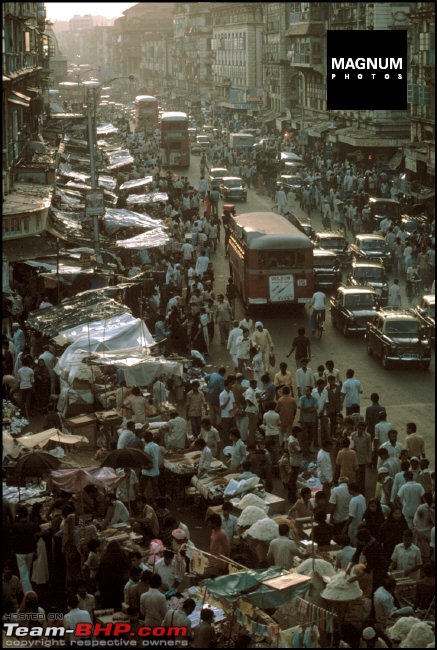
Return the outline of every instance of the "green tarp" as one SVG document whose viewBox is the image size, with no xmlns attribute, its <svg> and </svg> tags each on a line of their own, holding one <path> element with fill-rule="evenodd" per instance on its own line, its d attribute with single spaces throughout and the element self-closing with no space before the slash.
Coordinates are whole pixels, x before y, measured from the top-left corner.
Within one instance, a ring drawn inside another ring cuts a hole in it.
<svg viewBox="0 0 437 650">
<path fill-rule="evenodd" d="M 290 601 L 291 597 L 296 597 L 302 595 L 308 587 L 308 582 L 296 586 L 281 590 L 273 589 L 262 584 L 262 582 L 276 577 L 282 575 L 288 574 L 290 572 L 278 567 L 271 567 L 265 570 L 251 570 L 222 576 L 212 579 L 206 579 L 203 583 L 210 593 L 217 598 L 223 598 L 229 602 L 234 602 L 242 597 L 255 606 L 264 609 L 277 608 Z"/>
</svg>

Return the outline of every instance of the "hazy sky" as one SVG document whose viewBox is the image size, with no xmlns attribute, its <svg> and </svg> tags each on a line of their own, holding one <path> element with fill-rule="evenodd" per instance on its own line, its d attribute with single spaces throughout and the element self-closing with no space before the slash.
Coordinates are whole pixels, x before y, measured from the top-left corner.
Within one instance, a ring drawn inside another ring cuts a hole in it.
<svg viewBox="0 0 437 650">
<path fill-rule="evenodd" d="M 45 2 L 46 11 L 48 20 L 55 21 L 68 21 L 75 15 L 89 15 L 103 16 L 109 18 L 117 18 L 121 16 L 123 11 L 139 3 L 133 2 L 92 2 L 84 3 L 67 2 L 63 3 L 59 2 Z"/>
</svg>

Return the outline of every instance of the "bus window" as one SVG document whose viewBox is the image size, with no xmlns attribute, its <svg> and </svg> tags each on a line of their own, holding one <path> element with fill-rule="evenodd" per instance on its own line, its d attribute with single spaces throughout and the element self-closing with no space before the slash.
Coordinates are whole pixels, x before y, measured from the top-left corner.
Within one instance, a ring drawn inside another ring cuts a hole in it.
<svg viewBox="0 0 437 650">
<path fill-rule="evenodd" d="M 188 127 L 188 118 L 186 113 L 178 112 L 164 112 L 161 118 L 161 153 L 163 164 L 167 166 L 185 168 L 189 167 L 190 163 L 190 155 Z"/>
</svg>

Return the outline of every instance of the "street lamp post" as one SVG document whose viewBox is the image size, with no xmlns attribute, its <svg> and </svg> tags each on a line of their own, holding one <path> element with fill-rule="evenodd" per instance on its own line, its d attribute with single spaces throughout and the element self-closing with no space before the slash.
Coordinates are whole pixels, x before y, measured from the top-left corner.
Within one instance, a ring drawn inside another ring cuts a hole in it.
<svg viewBox="0 0 437 650">
<path fill-rule="evenodd" d="M 135 75 L 129 75 L 128 77 L 120 76 L 112 78 L 104 82 L 94 81 L 86 81 L 81 83 L 86 89 L 86 101 L 88 141 L 90 161 L 90 174 L 91 192 L 87 198 L 85 211 L 86 217 L 93 217 L 93 232 L 95 256 L 98 261 L 101 261 L 99 222 L 99 217 L 104 215 L 105 212 L 103 198 L 103 192 L 98 191 L 98 184 L 96 158 L 96 148 L 97 144 L 95 119 L 97 108 L 97 101 L 102 88 L 112 82 L 118 79 L 129 79 L 129 81 L 136 81 Z"/>
</svg>

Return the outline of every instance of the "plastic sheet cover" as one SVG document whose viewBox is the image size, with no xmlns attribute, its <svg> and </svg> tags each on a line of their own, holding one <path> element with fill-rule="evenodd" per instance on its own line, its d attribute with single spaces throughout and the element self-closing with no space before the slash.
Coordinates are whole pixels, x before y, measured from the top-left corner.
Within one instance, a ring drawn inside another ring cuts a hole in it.
<svg viewBox="0 0 437 650">
<path fill-rule="evenodd" d="M 240 598 L 243 598 L 261 609 L 276 608 L 288 602 L 291 597 L 295 597 L 304 593 L 307 588 L 307 583 L 280 590 L 273 589 L 261 584 L 263 581 L 290 573 L 287 571 L 274 566 L 266 570 L 250 570 L 228 575 L 220 576 L 214 579 L 206 579 L 203 583 L 210 593 L 217 598 L 222 598 L 229 602 L 234 602 Z"/>
<path fill-rule="evenodd" d="M 169 236 L 160 228 L 156 228 L 128 239 L 122 240 L 117 240 L 116 243 L 120 248 L 133 249 L 141 250 L 142 249 L 153 248 L 165 245 L 169 240 Z"/>
<path fill-rule="evenodd" d="M 81 490 L 88 485 L 95 485 L 99 487 L 110 487 L 119 481 L 119 477 L 116 473 L 114 469 L 105 467 L 89 467 L 87 468 L 70 469 L 58 470 L 54 470 L 50 473 L 51 479 L 54 485 L 70 493 L 75 493 Z"/>
</svg>

